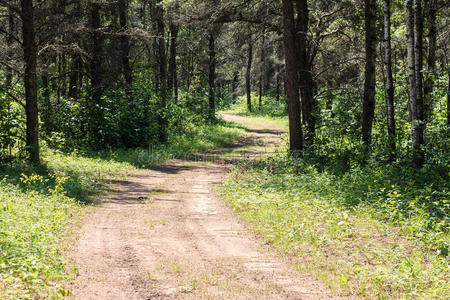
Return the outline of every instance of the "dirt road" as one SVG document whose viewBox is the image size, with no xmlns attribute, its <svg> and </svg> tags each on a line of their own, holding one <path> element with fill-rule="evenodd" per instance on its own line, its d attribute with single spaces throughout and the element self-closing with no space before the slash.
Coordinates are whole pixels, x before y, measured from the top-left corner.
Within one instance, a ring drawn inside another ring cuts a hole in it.
<svg viewBox="0 0 450 300">
<path fill-rule="evenodd" d="M 72 287 L 73 292 L 72 299 L 327 299 L 335 297 L 311 277 L 298 273 L 289 261 L 274 255 L 273 250 L 248 231 L 217 196 L 216 189 L 227 172 L 227 166 L 220 162 L 216 164 L 173 160 L 156 169 L 142 171 L 112 184 L 113 191 L 102 202 L 87 219 L 73 256 L 78 269 L 78 275 Z M 267 130 L 256 124 L 246 124 L 250 129 L 241 142 L 248 148 L 245 142 L 251 140 L 254 145 L 273 144 L 280 140 L 280 130 Z M 241 117 L 224 114 L 224 118 L 235 121 L 246 121 Z M 239 145 L 234 145 L 234 149 L 239 149 Z"/>
</svg>

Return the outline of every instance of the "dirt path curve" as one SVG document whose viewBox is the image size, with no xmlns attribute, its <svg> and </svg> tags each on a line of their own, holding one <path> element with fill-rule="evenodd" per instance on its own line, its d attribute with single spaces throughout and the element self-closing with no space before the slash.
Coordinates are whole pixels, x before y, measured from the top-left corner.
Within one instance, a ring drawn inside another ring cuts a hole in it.
<svg viewBox="0 0 450 300">
<path fill-rule="evenodd" d="M 72 287 L 73 292 L 72 299 L 269 299 L 327 299 L 335 297 L 313 279 L 297 272 L 287 261 L 274 255 L 272 250 L 244 228 L 230 210 L 216 195 L 216 189 L 227 172 L 227 167 L 221 164 L 210 164 L 177 160 L 172 160 L 160 168 L 142 171 L 112 185 L 113 190 L 87 219 L 73 256 L 78 269 L 78 275 Z M 269 143 L 279 141 L 280 130 L 270 131 L 253 124 L 246 137 L 261 144 L 262 139 Z M 223 118 L 234 121 L 246 121 L 237 116 L 223 114 Z"/>
</svg>

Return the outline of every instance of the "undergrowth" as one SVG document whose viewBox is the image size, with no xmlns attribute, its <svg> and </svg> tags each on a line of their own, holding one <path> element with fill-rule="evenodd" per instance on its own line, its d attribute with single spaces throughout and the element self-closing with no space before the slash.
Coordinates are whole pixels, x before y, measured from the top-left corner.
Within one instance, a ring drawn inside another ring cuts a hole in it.
<svg viewBox="0 0 450 300">
<path fill-rule="evenodd" d="M 251 113 L 248 111 L 247 102 L 246 96 L 242 96 L 238 98 L 236 103 L 226 110 L 227 112 L 235 114 L 242 116 L 261 117 L 273 119 L 278 120 L 283 119 L 287 119 L 287 108 L 286 101 L 284 97 L 277 100 L 276 98 L 269 96 L 262 96 L 262 104 L 260 108 L 259 103 L 259 99 L 258 95 L 253 94 L 251 95 L 252 109 Z"/>
<path fill-rule="evenodd" d="M 171 135 L 167 144 L 159 144 L 146 147 L 131 149 L 114 149 L 97 152 L 85 152 L 87 156 L 121 162 L 126 162 L 138 168 L 144 168 L 153 167 L 169 159 L 175 158 L 190 159 L 193 154 L 207 151 L 230 144 L 243 134 L 244 131 L 241 126 L 221 120 L 217 120 L 214 124 L 186 124 L 182 133 L 175 135 Z"/>
<path fill-rule="evenodd" d="M 450 292 L 448 279 L 449 215 L 449 186 L 444 177 L 429 173 L 416 177 L 400 166 L 362 165 L 355 163 L 346 172 L 333 172 L 329 169 L 321 168 L 307 160 L 294 160 L 288 157 L 274 157 L 264 161 L 244 162 L 235 167 L 221 189 L 221 193 L 231 207 L 237 211 L 269 242 L 282 252 L 292 254 L 300 270 L 314 274 L 327 283 L 329 287 L 344 294 L 368 298 L 447 298 Z"/>
</svg>

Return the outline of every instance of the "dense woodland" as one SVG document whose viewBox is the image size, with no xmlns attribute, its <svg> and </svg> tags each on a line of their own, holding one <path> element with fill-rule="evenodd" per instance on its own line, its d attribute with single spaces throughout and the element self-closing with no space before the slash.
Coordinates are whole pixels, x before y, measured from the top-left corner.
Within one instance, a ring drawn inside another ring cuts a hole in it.
<svg viewBox="0 0 450 300">
<path fill-rule="evenodd" d="M 107 147 L 145 147 L 150 144 L 166 142 L 169 135 L 176 134 L 188 114 L 207 121 L 214 120 L 217 108 L 235 101 L 238 96 L 246 94 L 249 111 L 260 109 L 268 95 L 287 103 L 290 128 L 290 149 L 301 154 L 309 149 L 321 153 L 331 150 L 356 147 L 364 152 L 377 154 L 382 159 L 392 161 L 406 155 L 412 158 L 415 169 L 419 169 L 425 164 L 443 164 L 448 144 L 448 34 L 448 7 L 445 1 L 298 1 L 41 1 L 1 1 L 1 65 L 1 156 L 3 160 L 17 156 L 39 162 L 39 144 L 44 142 L 51 147 L 89 147 L 99 149 Z M 258 104 L 252 106 L 251 94 L 259 96 Z"/>
</svg>

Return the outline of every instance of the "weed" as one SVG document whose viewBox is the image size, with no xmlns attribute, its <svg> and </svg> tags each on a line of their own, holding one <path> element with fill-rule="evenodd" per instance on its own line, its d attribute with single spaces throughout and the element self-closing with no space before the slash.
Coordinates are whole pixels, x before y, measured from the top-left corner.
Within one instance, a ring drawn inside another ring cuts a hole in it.
<svg viewBox="0 0 450 300">
<path fill-rule="evenodd" d="M 448 249 L 448 214 L 443 206 L 424 206 L 420 196 L 425 191 L 418 184 L 413 191 L 408 180 L 405 187 L 394 173 L 385 173 L 373 166 L 356 166 L 345 173 L 334 174 L 326 170 L 321 170 L 306 160 L 293 161 L 287 156 L 252 162 L 243 162 L 234 168 L 221 188 L 221 194 L 230 206 L 242 215 L 261 236 L 282 252 L 293 254 L 300 270 L 312 273 L 336 290 L 344 294 L 351 294 L 369 298 L 445 298 L 449 294 L 448 261 L 441 249 Z M 445 201 L 445 195 L 430 191 L 436 201 Z M 397 184 L 385 184 L 396 180 Z"/>
</svg>

